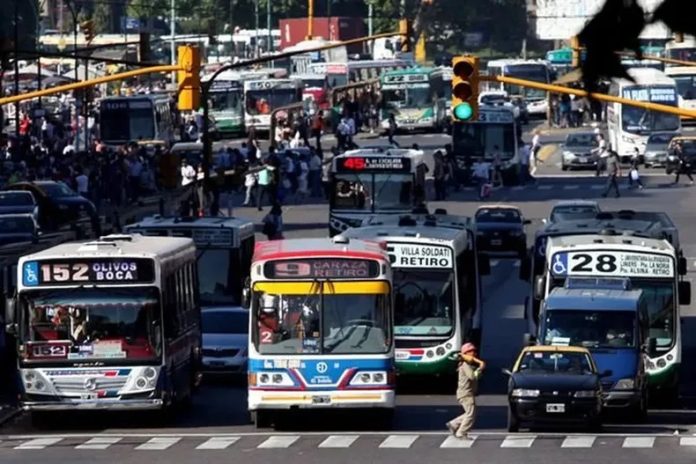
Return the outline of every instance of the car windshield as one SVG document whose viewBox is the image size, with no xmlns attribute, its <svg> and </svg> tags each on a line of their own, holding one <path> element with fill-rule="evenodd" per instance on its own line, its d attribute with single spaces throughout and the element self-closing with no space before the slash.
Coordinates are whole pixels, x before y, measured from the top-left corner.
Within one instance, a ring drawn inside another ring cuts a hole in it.
<svg viewBox="0 0 696 464">
<path fill-rule="evenodd" d="M 24 292 L 21 298 L 24 322 L 20 337 L 28 347 L 24 356 L 30 360 L 65 362 L 82 362 L 96 360 L 103 362 L 121 363 L 129 361 L 153 360 L 159 356 L 161 351 L 160 306 L 157 289 L 140 287 L 112 288 L 78 288 Z"/>
<path fill-rule="evenodd" d="M 53 198 L 72 197 L 78 195 L 65 184 L 61 182 L 57 182 L 55 183 L 48 183 L 40 184 L 40 188 L 50 197 Z"/>
<path fill-rule="evenodd" d="M 0 192 L 0 206 L 34 206 L 34 200 L 29 192 Z"/>
<path fill-rule="evenodd" d="M 206 310 L 202 312 L 202 334 L 248 334 L 249 314 L 245 311 L 214 310 Z"/>
<path fill-rule="evenodd" d="M 362 286 L 360 282 L 340 283 L 327 282 L 323 284 L 311 284 L 311 290 L 302 294 L 289 294 L 255 291 L 252 308 L 255 313 L 255 325 L 254 342 L 259 354 L 377 354 L 386 353 L 390 348 L 390 327 L 391 321 L 389 293 L 347 293 Z M 341 290 L 341 285 L 350 285 Z"/>
<path fill-rule="evenodd" d="M 568 374 L 575 375 L 582 374 L 586 375 L 595 373 L 588 355 L 586 353 L 572 352 L 532 351 L 524 354 L 519 363 L 517 372 L 529 374 Z"/>
<path fill-rule="evenodd" d="M 35 226 L 33 219 L 28 216 L 0 216 L 0 233 L 5 234 L 32 233 L 34 232 Z"/>
<path fill-rule="evenodd" d="M 197 267 L 199 284 L 200 300 L 202 306 L 231 305 L 238 305 L 241 291 L 236 272 L 231 265 L 231 258 L 232 252 L 230 249 L 202 248 L 199 247 L 198 263 Z"/>
<path fill-rule="evenodd" d="M 477 212 L 475 218 L 476 222 L 483 223 L 521 223 L 521 218 L 517 210 L 509 209 L 503 209 L 499 208 L 491 209 L 485 208 L 487 209 L 482 209 Z"/>
<path fill-rule="evenodd" d="M 566 147 L 598 147 L 598 142 L 596 136 L 593 134 L 570 134 L 566 140 Z"/>
<path fill-rule="evenodd" d="M 590 206 L 579 206 L 576 205 L 572 206 L 558 206 L 553 209 L 550 218 L 552 222 L 585 219 L 591 219 L 595 218 L 598 212 L 597 208 Z"/>
<path fill-rule="evenodd" d="M 633 348 L 637 346 L 636 339 L 636 313 L 629 311 L 594 311 L 572 310 L 551 310 L 546 313 L 544 338 L 543 344 L 550 345 L 562 345 L 579 346 L 589 348 Z"/>
<path fill-rule="evenodd" d="M 481 104 L 492 105 L 499 104 L 510 103 L 510 98 L 503 94 L 494 94 L 490 95 L 485 95 L 481 96 Z"/>
<path fill-rule="evenodd" d="M 403 270 L 395 269 L 394 276 L 395 314 L 394 327 L 395 335 L 408 336 L 412 335 L 425 336 L 439 336 L 448 335 L 452 332 L 454 321 L 454 274 L 452 270 Z"/>
</svg>

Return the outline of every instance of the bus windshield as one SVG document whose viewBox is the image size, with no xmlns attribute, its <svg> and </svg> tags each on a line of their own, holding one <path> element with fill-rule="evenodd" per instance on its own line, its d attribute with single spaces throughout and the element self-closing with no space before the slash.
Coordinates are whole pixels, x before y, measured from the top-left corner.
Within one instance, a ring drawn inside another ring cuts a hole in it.
<svg viewBox="0 0 696 464">
<path fill-rule="evenodd" d="M 675 307 L 674 282 L 668 280 L 646 279 L 632 279 L 631 281 L 634 288 L 642 290 L 643 296 L 647 302 L 648 311 L 650 319 L 649 330 L 649 336 L 656 339 L 657 348 L 669 349 L 674 343 L 675 317 L 676 308 Z"/>
<path fill-rule="evenodd" d="M 155 120 L 154 113 L 152 108 L 124 108 L 122 109 L 113 109 L 103 110 L 100 114 L 99 126 L 102 140 L 107 142 L 110 141 L 126 141 L 153 140 L 156 138 L 155 131 Z"/>
<path fill-rule="evenodd" d="M 224 248 L 202 248 L 198 247 L 199 253 L 197 266 L 198 272 L 200 299 L 201 306 L 232 305 L 239 305 L 239 289 L 235 279 L 234 270 L 231 265 L 231 257 L 232 251 Z"/>
<path fill-rule="evenodd" d="M 548 345 L 564 345 L 579 346 L 587 348 L 633 348 L 637 347 L 636 338 L 636 321 L 637 313 L 629 311 L 611 311 L 551 310 L 546 313 L 545 328 L 543 344 Z"/>
<path fill-rule="evenodd" d="M 667 53 L 669 58 L 678 60 L 689 61 L 696 61 L 696 48 L 679 48 L 675 49 L 669 49 Z"/>
<path fill-rule="evenodd" d="M 682 98 L 686 100 L 691 100 L 696 99 L 696 74 L 694 75 L 676 75 L 671 77 L 676 83 L 677 87 L 677 91 Z"/>
<path fill-rule="evenodd" d="M 256 332 L 253 337 L 256 348 L 260 354 L 380 354 L 388 352 L 390 348 L 390 311 L 388 294 L 352 294 L 348 293 L 328 294 L 321 291 L 303 295 L 257 292 L 254 299 Z M 323 285 L 328 290 L 333 284 L 329 282 Z M 360 282 L 351 282 L 350 286 L 359 286 Z"/>
<path fill-rule="evenodd" d="M 255 115 L 261 115 L 270 114 L 274 109 L 286 106 L 299 101 L 297 90 L 292 88 L 278 89 L 251 90 L 246 91 L 246 110 L 248 114 Z"/>
<path fill-rule="evenodd" d="M 20 335 L 22 341 L 29 346 L 26 356 L 32 360 L 81 362 L 87 360 L 114 362 L 153 360 L 161 355 L 160 300 L 156 288 L 119 287 L 102 288 L 76 288 L 25 292 L 21 300 L 25 323 Z"/>
<path fill-rule="evenodd" d="M 503 160 L 507 160 L 513 158 L 515 151 L 515 125 L 511 123 L 469 123 L 454 125 L 453 130 L 454 152 L 460 154 L 466 154 L 473 159 L 482 159 L 493 160 L 494 153 L 500 153 Z"/>
<path fill-rule="evenodd" d="M 677 131 L 680 127 L 680 117 L 677 115 L 652 111 L 626 105 L 622 105 L 622 127 L 625 132 L 636 134 L 643 134 L 655 131 Z"/>
<path fill-rule="evenodd" d="M 382 97 L 387 108 L 393 108 L 397 109 L 402 108 L 421 108 L 429 105 L 429 88 L 425 87 L 420 88 L 387 89 L 382 90 Z"/>
<path fill-rule="evenodd" d="M 331 206 L 333 210 L 398 210 L 410 209 L 414 202 L 414 179 L 412 174 L 394 173 L 392 174 L 335 174 L 334 179 L 334 189 Z"/>
<path fill-rule="evenodd" d="M 348 80 L 347 73 L 330 73 L 327 75 L 329 86 L 330 88 L 334 88 L 339 86 L 343 86 L 348 84 Z"/>
<path fill-rule="evenodd" d="M 213 111 L 234 113 L 235 114 L 241 114 L 242 110 L 242 106 L 243 94 L 241 90 L 232 90 L 234 91 L 218 92 L 210 92 L 211 110 Z"/>
<path fill-rule="evenodd" d="M 443 336 L 451 334 L 454 324 L 454 272 L 450 270 L 402 270 L 396 269 L 394 275 L 395 313 L 395 335 L 409 336 L 413 335 L 422 336 Z"/>
<path fill-rule="evenodd" d="M 505 67 L 505 76 L 529 80 L 544 83 L 549 83 L 549 70 L 547 66 L 542 64 L 520 64 L 516 65 L 509 65 Z M 526 88 L 514 85 L 505 85 L 504 87 L 509 95 L 522 95 L 529 99 L 540 99 L 545 97 L 546 91 Z"/>
</svg>

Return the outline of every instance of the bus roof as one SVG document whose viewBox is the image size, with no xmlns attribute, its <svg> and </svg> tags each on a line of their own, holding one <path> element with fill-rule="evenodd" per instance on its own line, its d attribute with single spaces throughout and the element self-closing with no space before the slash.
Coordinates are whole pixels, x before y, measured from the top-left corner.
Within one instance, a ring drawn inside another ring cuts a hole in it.
<svg viewBox="0 0 696 464">
<path fill-rule="evenodd" d="M 21 258 L 23 260 L 81 257 L 138 257 L 151 258 L 169 255 L 189 249 L 194 250 L 194 244 L 191 239 L 180 237 L 148 237 L 138 234 L 127 235 L 113 234 L 95 240 L 63 243 L 55 246 Z"/>
<path fill-rule="evenodd" d="M 363 258 L 381 260 L 388 260 L 385 248 L 377 242 L 345 238 L 340 235 L 332 238 L 320 238 L 290 239 L 267 241 L 257 243 L 254 252 L 253 261 L 280 259 L 305 258 L 334 257 L 341 258 Z"/>
<path fill-rule="evenodd" d="M 436 70 L 435 68 L 427 67 L 413 67 L 411 68 L 399 69 L 389 70 L 383 73 L 383 75 L 402 75 L 423 74 L 429 74 Z"/>
<path fill-rule="evenodd" d="M 241 240 L 254 234 L 255 223 L 249 219 L 230 217 L 164 217 L 157 215 L 148 217 L 137 223 L 126 226 L 126 231 L 133 233 L 142 233 L 141 230 L 150 229 L 177 231 L 180 233 L 187 230 L 198 229 L 220 229 L 218 230 L 232 229 L 237 231 Z M 201 241 L 198 237 L 193 238 L 199 246 Z M 183 236 L 191 236 L 189 235 L 180 235 Z"/>
<path fill-rule="evenodd" d="M 578 289 L 554 288 L 545 300 L 546 310 L 608 311 L 638 311 L 638 303 L 642 294 L 642 290 L 621 290 L 599 289 Z"/>
<path fill-rule="evenodd" d="M 696 75 L 696 66 L 672 66 L 674 67 L 669 67 L 665 69 L 665 74 L 668 76 L 679 76 L 692 75 Z"/>
<path fill-rule="evenodd" d="M 397 157 L 404 157 L 416 159 L 421 162 L 424 156 L 424 152 L 421 150 L 399 148 L 383 147 L 372 147 L 374 148 L 349 150 L 341 154 L 334 157 L 334 159 L 342 157 L 361 156 L 374 156 Z"/>
<path fill-rule="evenodd" d="M 627 69 L 627 73 L 633 78 L 635 82 L 622 78 L 614 79 L 618 83 L 622 86 L 628 87 L 638 85 L 675 85 L 674 80 L 670 78 L 662 71 L 648 67 L 635 67 Z"/>
<path fill-rule="evenodd" d="M 372 215 L 363 220 L 361 227 L 381 226 L 386 227 L 396 227 L 403 226 L 407 223 L 413 224 L 415 221 L 416 226 L 426 226 L 430 228 L 436 227 L 441 229 L 445 228 L 459 230 L 467 229 L 474 230 L 474 223 L 471 217 L 443 214 L 437 212 L 433 215 L 429 214 L 416 214 L 404 215 L 382 214 Z"/>
<path fill-rule="evenodd" d="M 548 247 L 572 248 L 585 247 L 589 246 L 595 248 L 602 249 L 606 246 L 618 246 L 622 248 L 638 251 L 648 249 L 653 252 L 658 252 L 674 254 L 674 248 L 666 239 L 649 238 L 623 234 L 614 235 L 596 234 L 590 234 L 588 235 L 572 235 L 549 237 Z"/>
<path fill-rule="evenodd" d="M 467 233 L 465 229 L 460 229 L 441 227 L 434 225 L 429 225 L 419 224 L 407 226 L 393 225 L 382 225 L 366 226 L 355 228 L 351 228 L 343 232 L 342 235 L 349 238 L 368 240 L 378 238 L 387 242 L 394 241 L 433 242 L 447 242 L 459 249 L 466 249 Z"/>
<path fill-rule="evenodd" d="M 151 94 L 139 94 L 128 96 L 108 96 L 101 99 L 100 101 L 107 101 L 130 100 L 149 100 L 155 102 L 164 100 L 168 102 L 172 99 L 168 94 L 160 93 L 153 93 Z"/>
<path fill-rule="evenodd" d="M 527 59 L 529 60 L 521 59 L 498 59 L 488 61 L 487 65 L 488 67 L 495 66 L 500 66 L 519 65 L 538 64 L 542 65 L 549 66 L 549 62 L 545 60 L 537 59 Z"/>
</svg>

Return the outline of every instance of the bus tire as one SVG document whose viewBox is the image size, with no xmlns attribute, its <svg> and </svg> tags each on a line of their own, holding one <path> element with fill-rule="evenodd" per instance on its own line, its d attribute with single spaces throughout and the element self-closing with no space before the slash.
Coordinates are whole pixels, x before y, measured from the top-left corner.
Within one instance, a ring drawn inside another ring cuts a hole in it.
<svg viewBox="0 0 696 464">
<path fill-rule="evenodd" d="M 273 424 L 273 417 L 271 412 L 266 410 L 257 410 L 251 412 L 251 417 L 252 421 L 257 428 L 270 428 Z"/>
</svg>

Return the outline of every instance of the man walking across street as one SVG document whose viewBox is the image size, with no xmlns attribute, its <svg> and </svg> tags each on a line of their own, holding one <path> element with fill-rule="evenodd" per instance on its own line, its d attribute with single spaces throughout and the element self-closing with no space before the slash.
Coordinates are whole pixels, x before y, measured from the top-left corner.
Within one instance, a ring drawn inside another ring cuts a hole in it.
<svg viewBox="0 0 696 464">
<path fill-rule="evenodd" d="M 477 390 L 478 380 L 485 367 L 485 363 L 476 357 L 476 348 L 474 344 L 470 343 L 465 343 L 462 347 L 460 352 L 453 356 L 455 360 L 459 361 L 458 372 L 457 400 L 464 410 L 464 413 L 446 424 L 448 428 L 457 438 L 464 438 L 474 425 L 476 408 L 475 403 L 475 397 Z"/>
<path fill-rule="evenodd" d="M 608 172 L 607 185 L 605 191 L 602 195 L 603 197 L 607 197 L 609 193 L 612 189 L 614 190 L 617 198 L 620 197 L 618 182 L 618 178 L 621 176 L 621 172 L 619 159 L 617 153 L 613 151 L 610 151 L 606 161 L 607 165 L 607 174 Z"/>
</svg>

